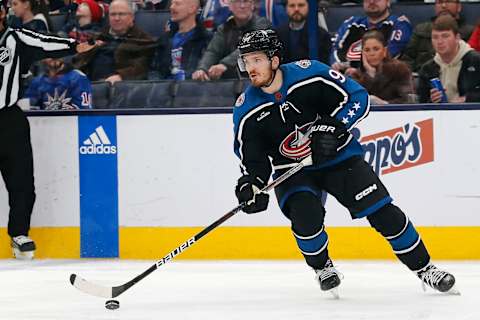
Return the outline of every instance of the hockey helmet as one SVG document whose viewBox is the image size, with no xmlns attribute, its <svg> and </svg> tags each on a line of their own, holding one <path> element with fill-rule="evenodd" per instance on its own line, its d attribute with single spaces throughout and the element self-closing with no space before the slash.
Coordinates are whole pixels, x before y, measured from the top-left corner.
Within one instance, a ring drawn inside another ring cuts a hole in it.
<svg viewBox="0 0 480 320">
<path fill-rule="evenodd" d="M 264 29 L 262 30 L 257 30 L 244 33 L 237 47 L 239 49 L 240 55 L 238 62 L 239 67 L 242 72 L 246 70 L 243 62 L 242 55 L 253 52 L 262 51 L 266 54 L 269 59 L 271 59 L 275 56 L 278 56 L 281 61 L 281 53 L 283 49 L 283 44 L 279 39 L 277 34 L 274 30 L 270 29 Z"/>
</svg>

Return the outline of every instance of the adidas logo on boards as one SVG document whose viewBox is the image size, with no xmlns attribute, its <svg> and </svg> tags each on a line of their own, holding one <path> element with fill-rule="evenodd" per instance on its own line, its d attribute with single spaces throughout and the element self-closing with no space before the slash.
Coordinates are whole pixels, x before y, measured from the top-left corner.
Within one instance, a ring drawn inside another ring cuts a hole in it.
<svg viewBox="0 0 480 320">
<path fill-rule="evenodd" d="M 111 144 L 111 142 L 102 126 L 98 126 L 94 132 L 90 134 L 89 138 L 83 141 L 83 145 L 81 146 L 79 150 L 81 154 L 116 154 L 117 150 L 116 146 Z"/>
</svg>

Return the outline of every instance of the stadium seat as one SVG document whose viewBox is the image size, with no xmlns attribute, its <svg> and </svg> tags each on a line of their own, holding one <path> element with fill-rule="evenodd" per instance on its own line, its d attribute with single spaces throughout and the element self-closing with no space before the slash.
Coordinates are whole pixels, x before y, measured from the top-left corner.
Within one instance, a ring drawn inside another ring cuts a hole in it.
<svg viewBox="0 0 480 320">
<path fill-rule="evenodd" d="M 227 80 L 203 82 L 189 80 L 178 82 L 178 88 L 175 95 L 173 106 L 181 108 L 224 107 L 233 107 L 237 96 L 242 91 L 243 83 L 238 80 Z"/>
<path fill-rule="evenodd" d="M 92 82 L 92 104 L 94 109 L 105 109 L 109 108 L 110 102 L 110 98 L 111 86 L 109 82 L 100 81 L 98 82 Z"/>
<path fill-rule="evenodd" d="M 52 26 L 52 33 L 58 33 L 62 28 L 66 22 L 67 16 L 66 14 L 53 14 L 55 15 L 50 15 L 50 19 Z"/>
<path fill-rule="evenodd" d="M 119 81 L 114 84 L 112 90 L 110 108 L 114 109 L 127 108 L 152 108 L 171 107 L 172 103 L 172 81 Z"/>
<path fill-rule="evenodd" d="M 152 11 L 144 10 L 142 11 L 137 11 L 135 17 L 135 24 L 141 29 L 149 34 L 157 40 L 161 34 L 165 32 L 165 26 L 170 16 L 169 10 L 156 11 Z"/>
</svg>

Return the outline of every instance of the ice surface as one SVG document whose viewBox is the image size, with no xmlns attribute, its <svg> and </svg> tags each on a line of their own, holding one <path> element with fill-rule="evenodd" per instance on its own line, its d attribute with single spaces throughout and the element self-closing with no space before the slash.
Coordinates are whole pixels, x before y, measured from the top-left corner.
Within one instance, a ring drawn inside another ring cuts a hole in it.
<svg viewBox="0 0 480 320">
<path fill-rule="evenodd" d="M 117 285 L 126 282 L 152 265 L 155 261 L 95 260 L 46 260 L 26 261 L 0 260 L 0 320 L 29 319 L 71 319 L 127 319 L 131 320 L 142 319 L 248 320 L 315 319 L 341 320 L 348 319 L 378 319 L 387 320 L 430 319 L 435 320 L 480 319 L 480 302 L 479 298 L 480 278 L 480 262 L 457 262 L 447 261 L 435 262 L 438 266 L 451 272 L 457 277 L 457 287 L 461 292 L 462 296 L 449 296 L 431 291 L 423 292 L 420 281 L 399 262 L 336 261 L 336 265 L 345 277 L 340 289 L 340 301 L 322 292 L 314 281 L 314 272 L 306 267 L 302 261 L 183 261 L 166 264 L 119 297 L 121 308 L 112 312 L 104 308 L 105 300 L 82 293 L 73 288 L 68 281 L 70 273 L 76 273 L 85 278 L 106 285 Z"/>
</svg>

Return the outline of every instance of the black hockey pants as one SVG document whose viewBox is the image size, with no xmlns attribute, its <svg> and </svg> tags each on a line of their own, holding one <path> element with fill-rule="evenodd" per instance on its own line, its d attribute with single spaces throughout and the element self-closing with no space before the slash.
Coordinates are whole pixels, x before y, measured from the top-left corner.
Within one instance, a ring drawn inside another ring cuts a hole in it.
<svg viewBox="0 0 480 320">
<path fill-rule="evenodd" d="M 30 136 L 30 127 L 27 119 L 23 112 L 17 105 L 0 109 L 0 170 L 8 192 L 10 210 L 8 224 L 8 234 L 12 237 L 20 235 L 27 235 L 30 228 L 30 221 L 35 198 L 33 170 L 33 160 Z"/>
</svg>

